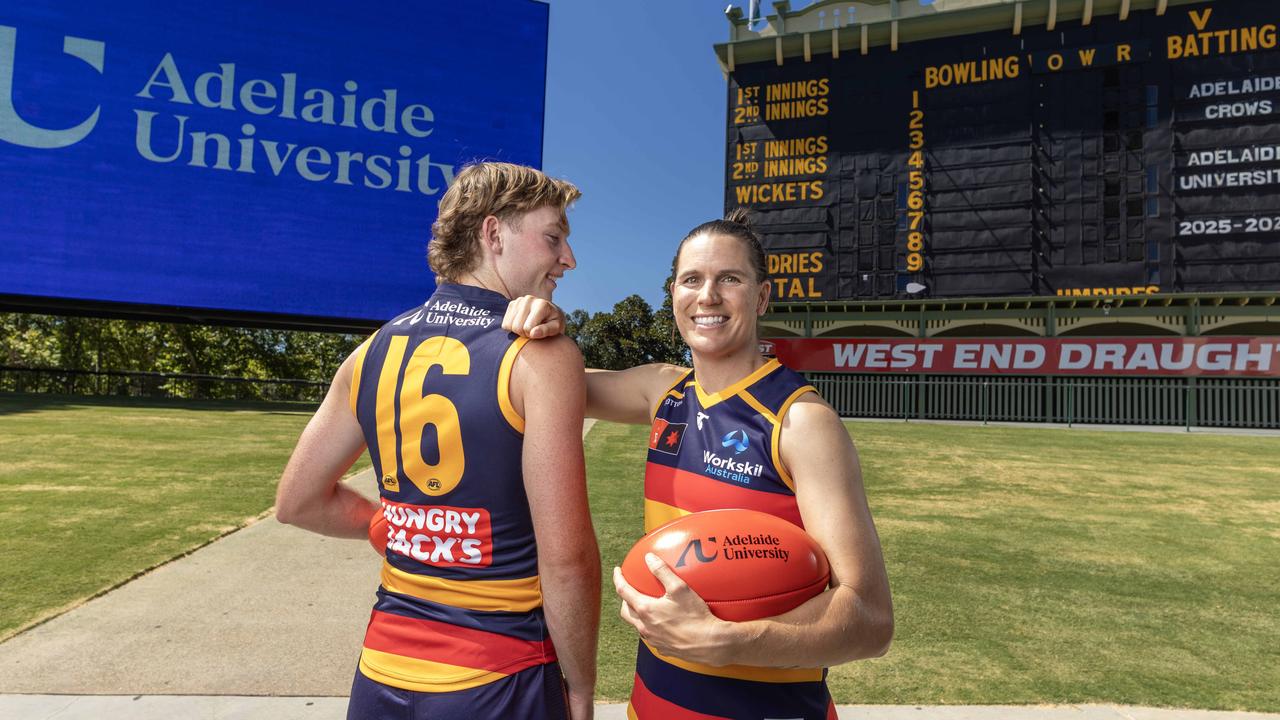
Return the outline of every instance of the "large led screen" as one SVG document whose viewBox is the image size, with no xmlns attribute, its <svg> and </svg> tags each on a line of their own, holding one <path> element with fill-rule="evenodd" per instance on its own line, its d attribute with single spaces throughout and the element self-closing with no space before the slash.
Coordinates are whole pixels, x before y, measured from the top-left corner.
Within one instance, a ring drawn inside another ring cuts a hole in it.
<svg viewBox="0 0 1280 720">
<path fill-rule="evenodd" d="M 180 2 L 53 0 L 0 5 L 0 296 L 35 301 L 207 310 L 254 316 L 379 321 L 422 301 L 435 286 L 424 257 L 439 199 L 463 164 L 484 158 L 541 165 L 548 6 L 532 0 L 371 2 Z"/>
</svg>

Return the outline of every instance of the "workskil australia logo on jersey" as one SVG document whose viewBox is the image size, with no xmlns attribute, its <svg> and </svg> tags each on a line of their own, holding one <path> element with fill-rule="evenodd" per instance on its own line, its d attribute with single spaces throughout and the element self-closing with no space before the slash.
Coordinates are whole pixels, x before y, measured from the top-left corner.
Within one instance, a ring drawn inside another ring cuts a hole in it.
<svg viewBox="0 0 1280 720">
<path fill-rule="evenodd" d="M 704 474 L 742 484 L 750 484 L 751 478 L 760 478 L 763 472 L 763 464 L 737 460 L 732 457 L 724 456 L 709 450 L 703 450 L 703 460 L 705 464 Z M 729 432 L 721 440 L 721 446 L 732 450 L 735 456 L 744 453 L 750 445 L 746 431 L 739 428 Z"/>
<path fill-rule="evenodd" d="M 741 429 L 736 429 L 728 433 L 722 438 L 721 443 L 722 447 L 731 447 L 735 450 L 735 455 L 740 455 L 748 449 L 749 445 L 749 441 L 746 431 Z"/>
</svg>

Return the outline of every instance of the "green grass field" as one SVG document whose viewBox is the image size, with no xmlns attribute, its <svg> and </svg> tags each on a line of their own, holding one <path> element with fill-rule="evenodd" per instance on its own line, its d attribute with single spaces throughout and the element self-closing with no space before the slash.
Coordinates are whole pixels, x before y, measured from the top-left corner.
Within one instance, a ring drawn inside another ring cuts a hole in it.
<svg viewBox="0 0 1280 720">
<path fill-rule="evenodd" d="M 245 407 L 215 402 L 109 402 L 101 399 L 0 395 L 0 638 L 118 584 L 140 572 L 193 549 L 244 524 L 273 505 L 275 486 L 288 454 L 314 408 L 294 405 Z"/>
<path fill-rule="evenodd" d="M 831 684 L 838 702 L 895 704 L 1097 702 L 1280 712 L 1280 562 L 1280 438 L 852 422 L 893 585 L 898 635 L 887 657 L 832 669 Z M 112 403 L 99 400 L 0 395 L 0 637 L 123 582 L 139 572 L 199 546 L 259 515 L 271 505 L 276 479 L 311 408 L 207 403 Z M 620 621 L 608 574 L 642 531 L 641 482 L 646 429 L 601 423 L 589 435 L 587 453 L 594 516 L 603 555 L 605 594 L 599 686 L 601 699 L 622 700 L 630 688 L 636 636 Z"/>
<path fill-rule="evenodd" d="M 1280 438 L 884 423 L 848 423 L 861 454 L 867 489 L 886 555 L 895 603 L 896 639 L 886 657 L 833 668 L 829 678 L 839 703 L 964 704 L 1103 702 L 1280 712 Z M 647 428 L 599 424 L 590 434 L 587 457 L 593 505 L 606 574 L 643 530 L 640 488 Z M 600 694 L 620 700 L 628 693 L 636 636 L 617 616 L 617 599 L 607 590 L 602 634 Z"/>
</svg>

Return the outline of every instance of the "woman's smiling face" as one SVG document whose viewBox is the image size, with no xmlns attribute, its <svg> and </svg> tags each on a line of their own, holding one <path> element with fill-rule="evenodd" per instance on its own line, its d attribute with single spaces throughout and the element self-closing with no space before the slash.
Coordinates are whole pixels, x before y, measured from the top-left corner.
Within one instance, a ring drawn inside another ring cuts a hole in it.
<svg viewBox="0 0 1280 720">
<path fill-rule="evenodd" d="M 770 284 L 757 277 L 746 247 L 741 240 L 727 235 L 706 233 L 689 239 L 680 250 L 672 292 L 675 322 L 683 338 L 695 355 L 706 358 L 729 356 L 747 347 L 755 348 L 758 342 L 757 319 L 767 304 Z"/>
</svg>

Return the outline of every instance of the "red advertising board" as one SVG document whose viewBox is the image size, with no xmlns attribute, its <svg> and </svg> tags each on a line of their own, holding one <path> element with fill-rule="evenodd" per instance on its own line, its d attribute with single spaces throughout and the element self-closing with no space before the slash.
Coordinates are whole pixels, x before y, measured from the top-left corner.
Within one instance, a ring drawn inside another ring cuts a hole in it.
<svg viewBox="0 0 1280 720">
<path fill-rule="evenodd" d="M 1009 338 L 921 339 L 835 338 L 772 338 L 761 342 L 761 351 L 773 355 L 794 370 L 859 373 L 885 373 L 1154 376 L 1225 376 L 1280 377 L 1280 337 L 1194 337 L 1188 338 L 1070 338 L 1017 339 Z"/>
</svg>

